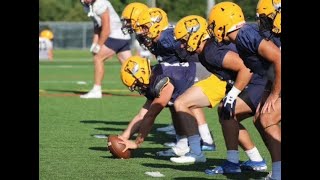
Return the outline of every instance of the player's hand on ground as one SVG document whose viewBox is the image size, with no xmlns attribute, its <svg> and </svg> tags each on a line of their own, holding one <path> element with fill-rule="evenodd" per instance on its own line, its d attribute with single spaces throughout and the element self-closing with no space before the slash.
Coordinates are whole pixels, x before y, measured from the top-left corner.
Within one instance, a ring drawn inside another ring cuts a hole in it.
<svg viewBox="0 0 320 180">
<path fill-rule="evenodd" d="M 270 93 L 270 94 L 264 104 L 261 111 L 262 115 L 264 113 L 272 113 L 270 112 L 275 111 L 275 103 L 279 97 L 279 95 L 277 94 Z"/>
<path fill-rule="evenodd" d="M 124 138 L 122 138 L 121 136 L 117 136 L 123 141 L 118 143 L 123 144 L 126 146 L 124 150 L 121 152 L 124 152 L 129 149 L 137 149 L 138 147 L 138 146 L 134 141 L 128 140 Z"/>
</svg>

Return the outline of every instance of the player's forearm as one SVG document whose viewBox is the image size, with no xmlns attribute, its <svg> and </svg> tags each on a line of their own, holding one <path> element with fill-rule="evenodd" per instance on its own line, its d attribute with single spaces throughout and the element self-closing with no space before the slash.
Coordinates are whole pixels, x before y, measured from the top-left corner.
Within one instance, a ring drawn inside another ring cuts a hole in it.
<svg viewBox="0 0 320 180">
<path fill-rule="evenodd" d="M 273 84 L 273 88 L 271 93 L 275 95 L 280 95 L 281 91 L 281 61 L 278 61 L 278 62 L 274 64 L 275 75 L 275 79 Z"/>
<path fill-rule="evenodd" d="M 248 68 L 244 68 L 239 71 L 238 72 L 234 85 L 235 87 L 241 91 L 247 86 L 251 79 L 252 75 L 252 74 Z"/>
<path fill-rule="evenodd" d="M 101 28 L 95 26 L 94 28 L 94 32 L 93 36 L 92 43 L 98 43 L 99 37 L 100 31 L 101 33 Z"/>
<path fill-rule="evenodd" d="M 108 38 L 110 33 L 110 30 L 108 26 L 107 25 L 103 25 L 100 34 L 97 44 L 101 46 L 103 45 Z"/>
<path fill-rule="evenodd" d="M 142 115 L 142 109 L 139 114 L 138 114 L 132 119 L 128 125 L 128 126 L 121 135 L 123 137 L 127 139 L 128 139 L 134 134 L 137 132 L 138 132 L 140 126 L 142 121 L 145 114 L 144 112 Z"/>
<path fill-rule="evenodd" d="M 138 135 L 136 139 L 136 143 L 137 143 L 139 147 L 140 145 L 144 140 L 147 136 L 151 130 L 154 123 L 155 119 L 160 112 L 161 112 L 164 107 L 165 106 L 163 106 L 159 104 L 152 104 L 149 110 L 144 117 L 140 125 Z"/>
</svg>

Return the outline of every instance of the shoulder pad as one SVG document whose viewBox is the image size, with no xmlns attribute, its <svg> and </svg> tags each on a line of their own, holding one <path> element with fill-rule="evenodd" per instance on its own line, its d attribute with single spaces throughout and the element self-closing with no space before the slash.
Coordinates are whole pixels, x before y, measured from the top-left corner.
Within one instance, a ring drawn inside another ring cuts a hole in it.
<svg viewBox="0 0 320 180">
<path fill-rule="evenodd" d="M 158 98 L 159 96 L 160 98 L 160 93 L 162 90 L 169 82 L 170 81 L 168 77 L 165 77 L 161 79 L 156 83 L 155 83 L 154 87 L 152 89 L 154 97 Z"/>
</svg>

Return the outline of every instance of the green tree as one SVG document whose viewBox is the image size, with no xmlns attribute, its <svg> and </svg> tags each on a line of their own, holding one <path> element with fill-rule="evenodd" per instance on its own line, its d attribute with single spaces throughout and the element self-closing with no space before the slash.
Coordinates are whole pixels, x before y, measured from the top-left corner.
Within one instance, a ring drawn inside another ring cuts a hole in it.
<svg viewBox="0 0 320 180">
<path fill-rule="evenodd" d="M 84 12 L 80 0 L 39 0 L 39 21 L 90 21 Z M 168 16 L 170 22 L 175 22 L 185 16 L 194 14 L 206 17 L 207 7 L 207 0 L 156 0 L 156 6 L 162 9 L 167 12 Z M 255 15 L 255 10 L 256 4 L 258 0 L 232 0 L 237 4 L 242 7 L 245 16 L 247 21 L 254 21 Z M 127 4 L 134 2 L 140 2 L 148 5 L 148 0 L 110 0 L 117 13 L 121 16 L 122 11 Z M 221 2 L 224 0 L 215 0 L 215 3 Z"/>
</svg>

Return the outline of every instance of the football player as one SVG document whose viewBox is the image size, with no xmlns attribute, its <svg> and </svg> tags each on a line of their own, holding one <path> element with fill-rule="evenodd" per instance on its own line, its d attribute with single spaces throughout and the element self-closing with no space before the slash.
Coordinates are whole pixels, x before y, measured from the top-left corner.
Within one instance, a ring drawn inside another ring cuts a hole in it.
<svg viewBox="0 0 320 180">
<path fill-rule="evenodd" d="M 151 129 L 157 116 L 165 107 L 169 108 L 176 131 L 177 135 L 184 138 L 188 141 L 185 145 L 181 143 L 179 147 L 179 140 L 176 146 L 172 148 L 175 153 L 175 155 L 182 156 L 186 154 L 190 154 L 188 161 L 191 163 L 198 162 L 205 162 L 206 158 L 204 154 L 201 150 L 200 141 L 200 137 L 196 120 L 191 120 L 181 119 L 176 116 L 177 113 L 173 107 L 173 103 L 178 96 L 192 85 L 196 76 L 196 66 L 194 62 L 161 63 L 156 64 L 151 71 L 149 61 L 139 56 L 132 56 L 123 65 L 121 69 L 121 78 L 124 84 L 132 91 L 137 91 L 145 96 L 147 99 L 139 112 L 130 123 L 122 135 L 118 136 L 124 141 L 122 143 L 126 145 L 124 151 L 128 149 L 134 149 L 138 148 L 147 136 Z M 138 131 L 138 135 L 135 141 L 128 140 L 131 135 Z M 188 146 L 189 142 L 190 149 Z"/>
<path fill-rule="evenodd" d="M 207 23 L 205 19 L 200 16 L 195 15 L 191 15 L 183 18 L 177 22 L 174 32 L 175 38 L 182 43 L 182 45 L 188 52 L 199 54 L 199 61 L 213 74 L 208 78 L 198 82 L 195 84 L 185 92 L 176 100 L 174 105 L 177 112 L 181 112 L 183 120 L 188 117 L 194 118 L 190 115 L 190 109 L 195 108 L 207 107 L 214 108 L 223 98 L 226 102 L 229 97 L 237 98 L 237 104 L 233 108 L 238 121 L 240 121 L 253 115 L 259 102 L 264 89 L 259 83 L 258 79 L 254 74 L 248 86 L 247 85 L 252 75 L 247 67 L 244 65 L 242 60 L 237 53 L 236 48 L 234 44 L 227 44 L 229 45 L 215 43 L 213 38 L 210 37 L 207 31 Z M 252 142 L 249 135 L 244 126 L 239 123 L 238 126 L 240 127 L 239 136 L 240 145 L 244 149 L 250 160 L 247 161 L 241 164 L 241 168 L 257 171 L 265 171 L 267 167 L 258 150 Z M 231 162 L 238 163 L 240 159 L 230 159 Z M 239 94 L 238 98 L 234 94 Z M 189 115 L 187 117 L 183 117 L 185 115 Z M 173 158 L 175 161 L 177 158 Z"/>
<path fill-rule="evenodd" d="M 49 30 L 43 30 L 39 35 L 39 60 L 50 59 L 48 60 L 53 60 L 53 40 L 54 36 L 52 32 Z"/>
<path fill-rule="evenodd" d="M 266 91 L 267 95 L 266 98 L 263 97 L 257 108 L 254 120 L 255 124 L 259 124 L 263 129 L 262 133 L 259 131 L 270 153 L 272 161 L 272 173 L 268 175 L 267 179 L 281 179 L 281 129 L 279 123 L 281 120 L 281 52 L 279 46 L 265 36 L 257 24 L 252 24 L 246 23 L 241 7 L 234 3 L 230 2 L 222 2 L 215 5 L 211 10 L 209 17 L 208 28 L 209 32 L 213 34 L 217 42 L 222 43 L 234 43 L 241 58 L 250 71 L 264 79 L 263 85 L 267 88 L 268 76 L 267 72 L 271 65 L 274 65 L 275 77 L 269 91 Z M 236 127 L 237 122 L 225 119 L 224 122 L 228 121 L 230 124 L 234 123 L 233 128 L 231 128 L 224 123 L 222 123 L 223 133 L 224 133 L 227 149 L 237 152 L 237 133 L 239 129 Z M 226 163 L 211 170 L 206 170 L 207 173 L 212 174 L 231 172 L 230 169 L 237 169 L 237 164 Z M 223 108 L 227 110 L 235 101 L 231 98 Z M 277 1 L 272 1 L 274 7 L 281 7 L 281 2 Z M 276 20 L 278 8 L 275 8 L 273 17 L 271 19 Z M 239 156 L 235 153 L 231 154 L 227 154 L 228 158 Z M 281 22 L 278 28 L 281 28 Z M 260 1 L 257 6 L 261 5 Z"/>
<path fill-rule="evenodd" d="M 139 31 L 136 27 L 136 23 L 139 16 L 142 11 L 149 8 L 145 5 L 145 4 L 137 2 L 134 2 L 127 5 L 122 12 L 121 18 L 122 26 L 121 28 L 123 33 L 126 34 L 134 34 L 136 37 L 139 36 Z M 138 38 L 134 41 L 133 46 L 136 51 L 136 55 L 150 59 L 152 58 L 152 54 L 151 53 L 148 49 L 143 46 L 143 44 L 140 45 L 139 41 L 137 40 Z"/>
<path fill-rule="evenodd" d="M 92 89 L 87 93 L 80 96 L 80 98 L 102 98 L 102 91 L 101 87 L 104 74 L 104 60 L 111 58 L 116 53 L 118 59 L 121 64 L 129 57 L 131 56 L 130 43 L 130 35 L 124 35 L 121 31 L 121 23 L 120 18 L 109 1 L 107 0 L 81 0 L 84 10 L 87 14 L 92 20 L 94 24 L 94 31 L 92 44 L 90 50 L 93 54 L 94 68 L 94 85 Z"/>
</svg>

